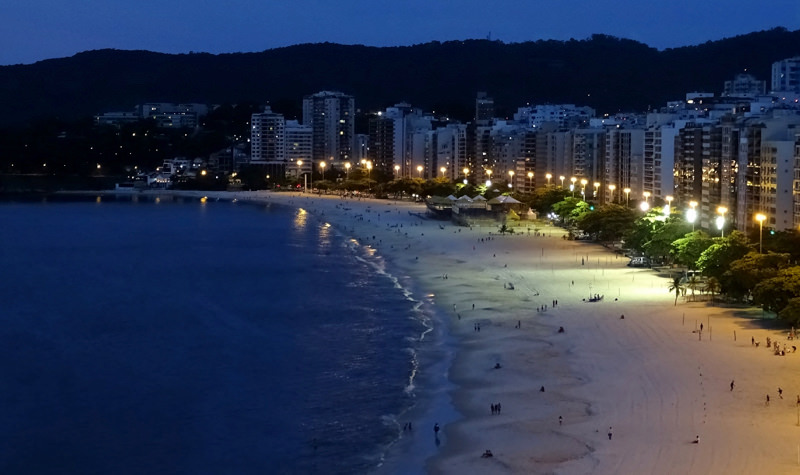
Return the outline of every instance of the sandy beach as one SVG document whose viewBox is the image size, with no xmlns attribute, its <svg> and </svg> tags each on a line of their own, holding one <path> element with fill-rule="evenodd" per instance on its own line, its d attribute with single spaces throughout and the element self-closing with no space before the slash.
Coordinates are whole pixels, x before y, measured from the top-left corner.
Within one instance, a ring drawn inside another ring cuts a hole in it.
<svg viewBox="0 0 800 475">
<path fill-rule="evenodd" d="M 540 223 L 519 227 L 514 235 L 499 235 L 496 227 L 463 227 L 424 218 L 425 205 L 402 202 L 263 192 L 218 193 L 219 197 L 280 203 L 304 209 L 382 255 L 394 269 L 415 279 L 420 296 L 438 308 L 443 323 L 434 336 L 442 342 L 433 363 L 420 369 L 421 398 L 428 402 L 406 415 L 413 426 L 390 451 L 380 473 L 499 474 L 503 473 L 620 474 L 792 473 L 800 470 L 800 381 L 792 376 L 800 360 L 785 332 L 755 309 L 725 308 L 704 302 L 688 303 L 668 291 L 669 279 L 651 270 L 626 267 L 628 260 L 596 244 L 562 240 L 563 230 Z M 786 347 L 786 356 L 777 356 L 765 346 L 768 337 Z M 435 436 L 434 422 L 442 428 Z"/>
</svg>

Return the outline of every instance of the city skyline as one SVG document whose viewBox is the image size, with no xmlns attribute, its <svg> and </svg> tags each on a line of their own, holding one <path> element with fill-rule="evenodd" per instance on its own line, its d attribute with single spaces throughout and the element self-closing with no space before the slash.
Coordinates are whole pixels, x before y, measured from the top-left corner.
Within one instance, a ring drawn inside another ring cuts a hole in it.
<svg viewBox="0 0 800 475">
<path fill-rule="evenodd" d="M 359 0 L 334 3 L 305 0 L 279 5 L 241 0 L 200 7 L 186 0 L 157 4 L 150 0 L 134 5 L 117 0 L 91 0 L 74 5 L 52 0 L 34 0 L 6 6 L 0 24 L 0 40 L 7 46 L 0 54 L 0 65 L 27 64 L 50 58 L 68 57 L 83 51 L 109 48 L 153 51 L 167 53 L 207 52 L 213 54 L 260 51 L 299 44 L 326 42 L 375 46 L 405 46 L 429 42 L 488 38 L 510 43 L 551 39 L 555 40 L 584 39 L 594 34 L 604 34 L 638 41 L 658 49 L 687 46 L 773 28 L 800 29 L 800 4 L 791 0 L 767 0 L 754 9 L 741 1 L 691 3 L 687 0 L 650 2 L 623 0 L 599 3 L 589 1 L 551 2 L 508 0 L 499 5 L 467 0 L 453 4 L 414 0 L 397 4 L 377 4 Z"/>
</svg>

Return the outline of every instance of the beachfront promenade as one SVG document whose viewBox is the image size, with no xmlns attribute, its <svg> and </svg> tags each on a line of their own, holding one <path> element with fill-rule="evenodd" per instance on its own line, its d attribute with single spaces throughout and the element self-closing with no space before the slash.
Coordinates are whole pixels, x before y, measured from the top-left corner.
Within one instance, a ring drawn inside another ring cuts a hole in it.
<svg viewBox="0 0 800 475">
<path fill-rule="evenodd" d="M 388 473 L 564 473 L 634 474 L 785 473 L 800 471 L 800 380 L 794 376 L 800 364 L 800 353 L 793 353 L 784 329 L 766 326 L 758 310 L 721 308 L 704 303 L 674 303 L 674 295 L 668 292 L 669 279 L 647 269 L 628 268 L 627 260 L 596 244 L 562 240 L 563 230 L 541 224 L 503 237 L 495 227 L 471 228 L 420 218 L 423 205 L 399 202 L 256 192 L 237 194 L 240 199 L 260 199 L 304 208 L 384 256 L 400 272 L 415 278 L 422 292 L 439 308 L 454 350 L 452 364 L 422 376 L 429 384 L 430 408 L 419 407 L 408 416 L 415 430 L 402 432 L 402 440 L 391 452 L 382 470 Z M 789 346 L 787 356 L 777 356 L 765 346 L 767 337 Z M 436 436 L 431 428 L 437 421 L 442 429 Z M 489 449 L 493 457 L 481 457 Z M 588 301 L 601 294 L 601 301 Z"/>
</svg>

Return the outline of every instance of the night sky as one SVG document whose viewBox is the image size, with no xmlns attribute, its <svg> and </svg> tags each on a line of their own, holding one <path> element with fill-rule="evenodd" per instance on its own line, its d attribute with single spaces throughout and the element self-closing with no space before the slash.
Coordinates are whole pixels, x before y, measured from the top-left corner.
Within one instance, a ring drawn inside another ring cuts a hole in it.
<svg viewBox="0 0 800 475">
<path fill-rule="evenodd" d="M 81 51 L 106 48 L 139 49 L 169 53 L 205 52 L 216 53 L 250 52 L 297 44 L 327 42 L 376 46 L 397 46 L 439 41 L 490 38 L 508 43 L 545 39 L 563 40 L 588 38 L 591 34 L 598 33 L 636 40 L 660 49 L 696 44 L 780 26 L 793 30 L 800 29 L 800 0 L 764 0 L 757 2 L 742 0 L 432 0 L 170 0 L 0 0 L 0 65 L 31 63 L 44 59 L 70 56 Z"/>
</svg>

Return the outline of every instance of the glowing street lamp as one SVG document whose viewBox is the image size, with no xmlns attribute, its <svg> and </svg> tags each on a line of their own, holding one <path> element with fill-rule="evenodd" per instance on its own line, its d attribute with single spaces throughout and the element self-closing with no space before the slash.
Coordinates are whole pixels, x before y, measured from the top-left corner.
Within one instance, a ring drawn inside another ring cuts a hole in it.
<svg viewBox="0 0 800 475">
<path fill-rule="evenodd" d="M 629 195 L 631 191 L 631 188 L 627 187 L 622 190 L 626 195 L 626 206 L 629 206 Z"/>
<path fill-rule="evenodd" d="M 674 198 L 670 195 L 669 195 L 665 197 L 666 202 L 667 200 L 667 205 L 665 205 L 663 209 L 663 213 L 665 217 L 669 217 L 671 212 L 671 202 L 672 202 Z"/>
<path fill-rule="evenodd" d="M 648 202 L 649 198 L 651 195 L 651 193 L 647 191 L 644 191 L 643 194 L 643 196 L 645 200 L 645 202 Z"/>
<path fill-rule="evenodd" d="M 346 162 L 344 165 L 344 166 L 346 170 L 346 180 L 349 180 L 349 171 L 351 167 L 351 166 L 350 162 Z"/>
<path fill-rule="evenodd" d="M 697 213 L 695 208 L 697 207 L 698 203 L 697 201 L 690 201 L 689 203 L 690 209 L 686 213 L 686 218 L 692 225 L 692 232 L 695 228 L 694 224 L 697 218 Z"/>
<path fill-rule="evenodd" d="M 418 167 L 417 165 L 418 177 L 419 178 L 421 178 L 421 174 L 423 170 L 423 166 L 419 165 Z"/>
<path fill-rule="evenodd" d="M 565 176 L 562 175 L 560 176 L 559 177 L 561 184 L 561 188 L 564 188 L 564 184 Z"/>
<path fill-rule="evenodd" d="M 594 182 L 594 190 L 593 197 L 596 197 L 598 193 L 599 188 L 601 185 L 601 183 L 599 182 Z"/>
<path fill-rule="evenodd" d="M 763 253 L 763 248 L 762 244 L 763 244 L 762 238 L 763 226 L 763 222 L 766 218 L 765 214 L 759 213 L 755 215 L 755 219 L 759 222 L 759 253 Z"/>
<path fill-rule="evenodd" d="M 545 177 L 547 181 L 547 185 L 549 188 L 550 184 L 550 181 L 552 177 L 552 174 L 550 173 L 546 173 Z"/>
<path fill-rule="evenodd" d="M 717 226 L 721 233 L 721 237 L 724 237 L 724 233 L 725 215 L 727 211 L 727 207 L 721 206 L 717 208 L 717 212 L 721 215 L 717 218 L 716 222 Z"/>
<path fill-rule="evenodd" d="M 373 165 L 372 161 L 368 161 L 366 162 L 366 166 L 368 173 L 368 180 L 370 179 L 371 171 L 372 167 L 373 169 Z"/>
<path fill-rule="evenodd" d="M 442 174 L 442 178 L 444 178 L 444 175 L 446 171 L 446 167 L 442 167 L 441 166 L 440 171 Z"/>
<path fill-rule="evenodd" d="M 394 168 L 396 177 L 399 176 L 400 165 L 395 165 Z"/>
<path fill-rule="evenodd" d="M 465 167 L 463 170 L 464 175 L 464 179 L 463 182 L 465 185 L 468 184 L 468 179 L 467 179 L 469 172 L 469 168 Z"/>
<path fill-rule="evenodd" d="M 586 200 L 585 197 L 585 190 L 587 183 L 588 185 L 588 180 L 586 179 L 581 179 L 580 182 L 582 186 L 581 194 L 584 201 Z"/>
<path fill-rule="evenodd" d="M 572 197 L 574 197 L 575 185 L 576 180 L 577 182 L 577 178 L 575 177 L 571 177 L 570 180 L 571 181 L 570 190 L 572 194 Z"/>
<path fill-rule="evenodd" d="M 510 180 L 508 186 L 510 188 L 514 187 L 513 186 L 513 178 L 515 173 L 513 170 L 509 170 L 508 173 L 510 176 Z"/>
<path fill-rule="evenodd" d="M 614 194 L 616 187 L 617 186 L 613 184 L 609 184 L 608 187 L 611 193 L 611 201 L 613 204 L 615 198 Z"/>
<path fill-rule="evenodd" d="M 532 184 L 532 179 L 534 175 L 535 174 L 531 171 L 530 170 L 527 174 L 527 175 L 529 179 L 529 192 L 533 189 Z"/>
<path fill-rule="evenodd" d="M 492 185 L 491 179 L 492 171 L 491 169 L 486 169 L 485 172 L 488 177 L 486 181 L 486 186 L 489 187 Z"/>
<path fill-rule="evenodd" d="M 326 163 L 325 161 L 321 161 L 319 166 L 320 166 L 323 182 L 325 178 L 325 171 Z"/>
</svg>

